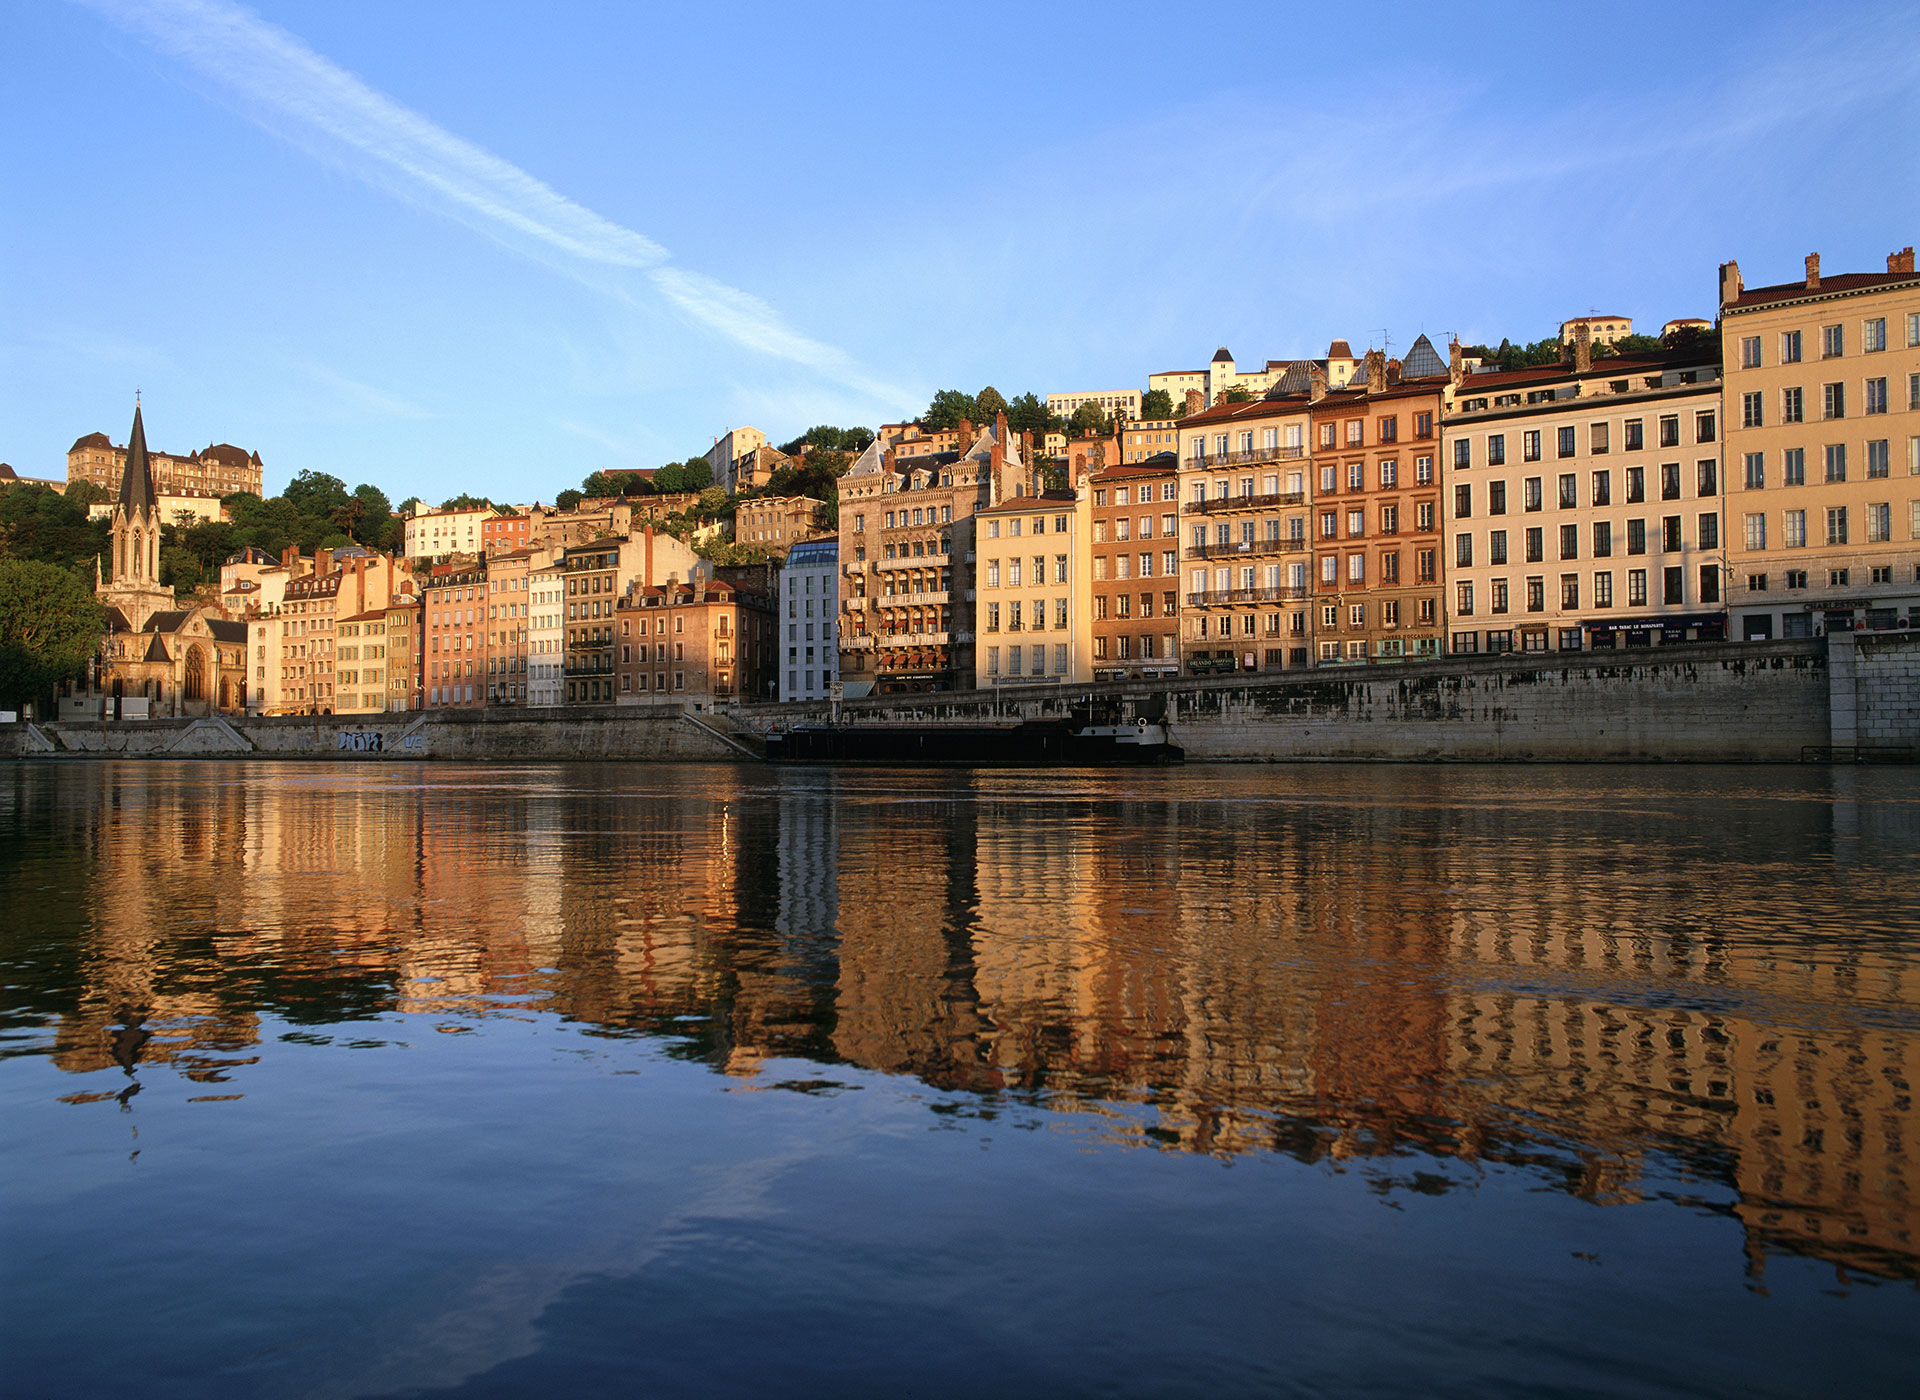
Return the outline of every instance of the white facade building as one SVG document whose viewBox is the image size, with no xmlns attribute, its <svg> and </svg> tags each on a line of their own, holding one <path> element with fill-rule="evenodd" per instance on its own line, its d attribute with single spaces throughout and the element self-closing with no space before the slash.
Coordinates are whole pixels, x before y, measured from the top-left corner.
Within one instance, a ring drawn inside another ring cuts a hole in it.
<svg viewBox="0 0 1920 1400">
<path fill-rule="evenodd" d="M 482 524 L 496 513 L 492 507 L 477 507 L 473 509 L 430 511 L 418 508 L 405 522 L 405 555 L 409 558 L 440 558 L 456 553 L 478 555 L 483 552 Z"/>
<path fill-rule="evenodd" d="M 552 563 L 533 569 L 529 576 L 527 703 L 532 707 L 556 706 L 562 703 L 564 687 L 564 651 L 565 571 L 561 561 L 557 559 Z"/>
<path fill-rule="evenodd" d="M 799 542 L 790 549 L 780 576 L 778 695 L 781 702 L 826 699 L 838 674 L 837 601 L 838 539 Z"/>
</svg>

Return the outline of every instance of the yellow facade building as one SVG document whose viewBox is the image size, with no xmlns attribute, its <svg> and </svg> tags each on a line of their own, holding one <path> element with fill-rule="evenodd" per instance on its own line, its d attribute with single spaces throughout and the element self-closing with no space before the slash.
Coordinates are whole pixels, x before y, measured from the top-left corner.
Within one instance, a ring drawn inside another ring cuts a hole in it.
<svg viewBox="0 0 1920 1400">
<path fill-rule="evenodd" d="M 1749 639 L 1818 635 L 1827 631 L 1912 625 L 1920 615 L 1920 280 L 1910 246 L 1888 257 L 1886 271 L 1822 276 L 1818 255 L 1808 257 L 1801 281 L 1748 289 L 1736 262 L 1721 267 L 1722 345 L 1726 369 L 1729 558 L 1734 635 Z"/>
</svg>

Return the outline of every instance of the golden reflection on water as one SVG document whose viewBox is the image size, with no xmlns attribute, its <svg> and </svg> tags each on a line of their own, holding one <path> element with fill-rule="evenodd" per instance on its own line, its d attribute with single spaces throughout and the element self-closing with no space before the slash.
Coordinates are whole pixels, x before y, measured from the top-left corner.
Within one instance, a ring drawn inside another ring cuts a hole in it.
<svg viewBox="0 0 1920 1400">
<path fill-rule="evenodd" d="M 727 1073 L 751 1077 L 770 1056 L 836 1061 L 1085 1115 L 1107 1139 L 1199 1151 L 1382 1161 L 1407 1151 L 1526 1166 L 1596 1203 L 1634 1201 L 1683 1177 L 1721 1188 L 1744 1227 L 1752 1267 L 1779 1248 L 1877 1276 L 1920 1278 L 1912 1186 L 1920 1017 L 1916 980 L 1920 782 L 1905 774 L 1775 770 L 1292 769 L 1139 775 L 829 773 L 731 769 L 26 764 L 15 769 L 0 817 L 23 839 L 8 891 L 11 1020 L 52 1019 L 52 1060 L 71 1072 L 168 1064 L 215 1095 L 243 1092 L 268 1018 L 380 1039 L 379 1015 L 419 1014 L 455 1032 L 491 1015 L 551 1012 L 611 1031 L 666 1034 Z M 77 904 L 39 891 L 82 888 Z"/>
</svg>

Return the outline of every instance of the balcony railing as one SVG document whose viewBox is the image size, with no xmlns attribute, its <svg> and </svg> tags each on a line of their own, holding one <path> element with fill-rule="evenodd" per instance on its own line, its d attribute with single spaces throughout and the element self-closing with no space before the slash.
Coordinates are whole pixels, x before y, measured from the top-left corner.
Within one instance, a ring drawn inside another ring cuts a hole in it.
<svg viewBox="0 0 1920 1400">
<path fill-rule="evenodd" d="M 1212 469 L 1283 460 L 1302 460 L 1305 455 L 1305 446 L 1278 446 L 1269 448 L 1260 448 L 1220 454 L 1189 456 L 1182 465 L 1195 469 Z"/>
<path fill-rule="evenodd" d="M 949 645 L 950 633 L 944 630 L 927 632 L 905 632 L 883 633 L 876 639 L 881 647 L 895 648 L 935 646 Z"/>
<path fill-rule="evenodd" d="M 1182 507 L 1182 514 L 1212 514 L 1241 510 L 1271 509 L 1302 506 L 1305 502 L 1305 492 L 1292 492 L 1249 496 L 1218 497 L 1204 501 L 1188 501 Z"/>
<path fill-rule="evenodd" d="M 1184 556 L 1190 559 L 1219 559 L 1303 552 L 1309 547 L 1305 539 L 1282 539 L 1277 540 L 1242 541 L 1188 547 Z"/>
<path fill-rule="evenodd" d="M 1309 596 L 1310 589 L 1305 585 L 1288 585 L 1275 587 L 1188 593 L 1187 600 L 1188 606 L 1216 606 L 1240 603 L 1251 603 L 1301 599 Z"/>
<path fill-rule="evenodd" d="M 838 649 L 844 651 L 868 651 L 874 649 L 874 638 L 866 635 L 843 635 L 838 640 Z"/>
</svg>

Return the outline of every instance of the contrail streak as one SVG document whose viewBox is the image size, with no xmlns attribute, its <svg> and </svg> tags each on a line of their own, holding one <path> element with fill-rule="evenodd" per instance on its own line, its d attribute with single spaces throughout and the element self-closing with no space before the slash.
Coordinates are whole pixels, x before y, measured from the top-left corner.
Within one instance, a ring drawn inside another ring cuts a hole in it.
<svg viewBox="0 0 1920 1400">
<path fill-rule="evenodd" d="M 348 165 L 364 178 L 377 174 L 493 238 L 623 299 L 629 294 L 606 277 L 603 270 L 638 272 L 669 305 L 687 318 L 746 349 L 801 365 L 882 401 L 899 398 L 898 391 L 874 381 L 851 357 L 790 327 L 760 299 L 707 276 L 670 265 L 670 254 L 661 245 L 570 200 L 522 169 L 454 135 L 359 80 L 300 41 L 229 0 L 77 0 L 240 98 L 262 125 L 301 144 L 324 137 L 319 154 L 357 153 L 364 161 Z"/>
</svg>

